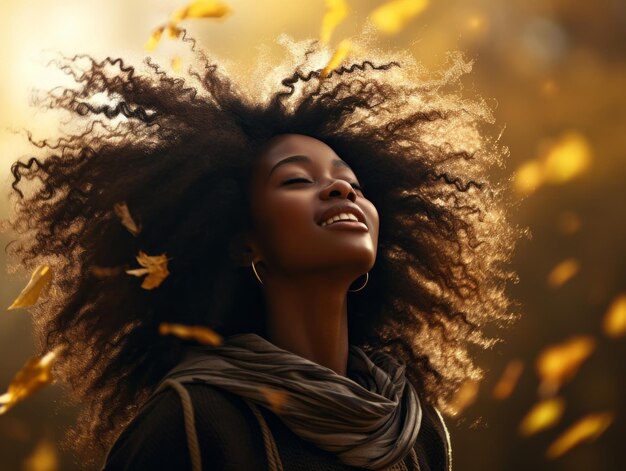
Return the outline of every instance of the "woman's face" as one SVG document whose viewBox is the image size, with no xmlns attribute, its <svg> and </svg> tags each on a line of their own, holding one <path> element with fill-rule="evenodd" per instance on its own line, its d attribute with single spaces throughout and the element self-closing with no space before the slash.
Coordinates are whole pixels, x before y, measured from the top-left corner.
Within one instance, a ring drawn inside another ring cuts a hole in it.
<svg viewBox="0 0 626 471">
<path fill-rule="evenodd" d="M 358 188 L 359 182 L 358 177 L 342 159 L 325 143 L 309 136 L 297 134 L 285 134 L 273 137 L 260 152 L 252 175 L 251 206 L 257 254 L 256 259 L 268 266 L 270 271 L 285 276 L 309 274 L 336 275 L 354 280 L 371 269 L 376 259 L 379 225 L 379 216 L 375 207 Z M 348 213 L 352 219 L 355 215 L 360 222 L 337 222 L 331 225 L 322 225 L 331 214 Z"/>
</svg>

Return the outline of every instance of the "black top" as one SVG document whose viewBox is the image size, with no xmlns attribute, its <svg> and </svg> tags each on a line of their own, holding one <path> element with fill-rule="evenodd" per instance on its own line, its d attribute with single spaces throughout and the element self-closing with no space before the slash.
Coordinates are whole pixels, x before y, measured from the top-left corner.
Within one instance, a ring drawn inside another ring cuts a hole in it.
<svg viewBox="0 0 626 471">
<path fill-rule="evenodd" d="M 192 400 L 201 455 L 203 470 L 224 471 L 268 471 L 267 458 L 260 426 L 253 412 L 240 396 L 207 384 L 184 384 Z M 191 470 L 191 465 L 180 396 L 173 388 L 166 388 L 154 396 L 123 431 L 112 447 L 102 471 L 125 470 Z M 337 456 L 301 438 L 293 432 L 269 409 L 258 406 L 273 435 L 285 471 L 340 471 L 365 469 L 348 466 L 340 462 Z M 422 401 L 423 418 L 415 448 L 421 471 L 445 471 L 446 458 L 445 433 L 434 409 Z M 408 454 L 404 462 L 411 463 Z"/>
</svg>

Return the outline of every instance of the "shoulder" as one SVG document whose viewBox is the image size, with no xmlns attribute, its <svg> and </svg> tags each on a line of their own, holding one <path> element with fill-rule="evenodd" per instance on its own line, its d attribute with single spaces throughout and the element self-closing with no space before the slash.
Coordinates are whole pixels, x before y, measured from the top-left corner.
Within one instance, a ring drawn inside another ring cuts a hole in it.
<svg viewBox="0 0 626 471">
<path fill-rule="evenodd" d="M 419 434 L 414 448 L 419 458 L 419 462 L 424 462 L 428 464 L 428 469 L 435 470 L 447 471 L 451 470 L 452 459 L 451 453 L 450 436 L 443 417 L 436 407 L 424 400 L 422 402 L 422 421 Z"/>
<path fill-rule="evenodd" d="M 191 463 L 188 440 L 185 424 L 185 412 L 180 393 L 172 387 L 167 387 L 158 392 L 145 404 L 137 415 L 119 436 L 109 451 L 102 471 L 134 469 L 190 469 Z M 238 448 L 249 455 L 256 456 L 263 451 L 262 444 L 257 443 L 260 438 L 260 431 L 255 430 L 256 420 L 242 398 L 217 387 L 202 383 L 190 383 L 183 385 L 191 400 L 196 431 L 203 463 L 211 463 L 214 469 L 226 469 L 226 461 L 233 464 L 232 451 Z M 247 468 L 243 464 L 241 469 Z"/>
</svg>

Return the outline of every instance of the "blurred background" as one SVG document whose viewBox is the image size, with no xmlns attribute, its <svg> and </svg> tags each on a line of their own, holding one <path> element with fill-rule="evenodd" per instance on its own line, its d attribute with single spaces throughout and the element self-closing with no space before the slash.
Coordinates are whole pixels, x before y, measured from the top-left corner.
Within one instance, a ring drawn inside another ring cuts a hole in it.
<svg viewBox="0 0 626 471">
<path fill-rule="evenodd" d="M 228 0 L 231 12 L 222 18 L 185 19 L 180 24 L 206 48 L 236 64 L 254 60 L 262 43 L 277 55 L 283 50 L 274 40 L 282 32 L 299 39 L 320 37 L 323 20 L 330 10 L 340 19 L 329 40 L 332 47 L 359 31 L 369 19 L 377 17 L 380 47 L 405 48 L 427 67 L 436 68 L 444 63 L 447 51 L 459 50 L 476 63 L 465 83 L 493 104 L 503 143 L 511 149 L 510 159 L 495 177 L 509 181 L 511 194 L 519 203 L 511 217 L 516 224 L 529 227 L 533 238 L 520 241 L 513 263 L 521 281 L 510 288 L 511 295 L 520 301 L 524 317 L 512 327 L 496 333 L 505 340 L 489 351 L 476 354 L 487 375 L 480 384 L 466 384 L 458 393 L 457 414 L 445 417 L 452 440 L 454 470 L 470 470 L 626 470 L 624 439 L 626 432 L 626 232 L 626 2 L 622 0 L 457 0 L 423 1 L 346 0 L 349 10 L 342 20 L 342 2 L 318 0 Z M 175 58 L 175 41 L 164 36 L 152 51 L 146 41 L 186 2 L 178 0 L 88 1 L 86 0 L 0 2 L 0 176 L 0 218 L 9 217 L 10 163 L 32 152 L 22 128 L 30 129 L 37 140 L 55 136 L 58 122 L 28 104 L 32 89 L 49 89 L 65 82 L 62 73 L 45 66 L 51 51 L 122 57 L 139 66 L 146 54 L 167 61 Z M 0 415 L 0 470 L 82 470 L 56 443 L 74 418 L 74 409 L 63 404 L 62 390 L 51 384 Z M 0 314 L 0 395 L 6 391 L 13 378 L 34 353 L 29 311 L 17 308 Z M 0 271 L 0 305 L 8 307 L 21 291 L 30 274 L 20 277 Z M 0 238 L 3 247 L 10 240 L 6 234 Z"/>
</svg>

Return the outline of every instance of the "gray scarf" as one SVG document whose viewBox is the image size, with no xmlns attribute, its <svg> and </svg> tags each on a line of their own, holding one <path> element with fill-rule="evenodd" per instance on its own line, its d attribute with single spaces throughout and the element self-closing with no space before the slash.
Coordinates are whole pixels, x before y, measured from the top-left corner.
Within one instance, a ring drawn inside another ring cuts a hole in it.
<svg viewBox="0 0 626 471">
<path fill-rule="evenodd" d="M 419 399 L 412 385 L 405 377 L 405 364 L 385 352 L 374 352 L 369 356 L 357 346 L 350 344 L 347 368 L 348 377 L 338 375 L 335 371 L 280 348 L 257 334 L 245 333 L 226 337 L 221 346 L 195 346 L 189 348 L 181 363 L 167 373 L 164 379 L 171 378 L 181 382 L 204 381 L 248 399 L 273 411 L 298 436 L 315 444 L 320 448 L 335 453 L 345 465 L 377 470 L 392 466 L 406 455 L 414 445 L 421 425 L 422 413 Z M 275 412 L 260 386 L 287 393 L 287 401 Z"/>
</svg>

